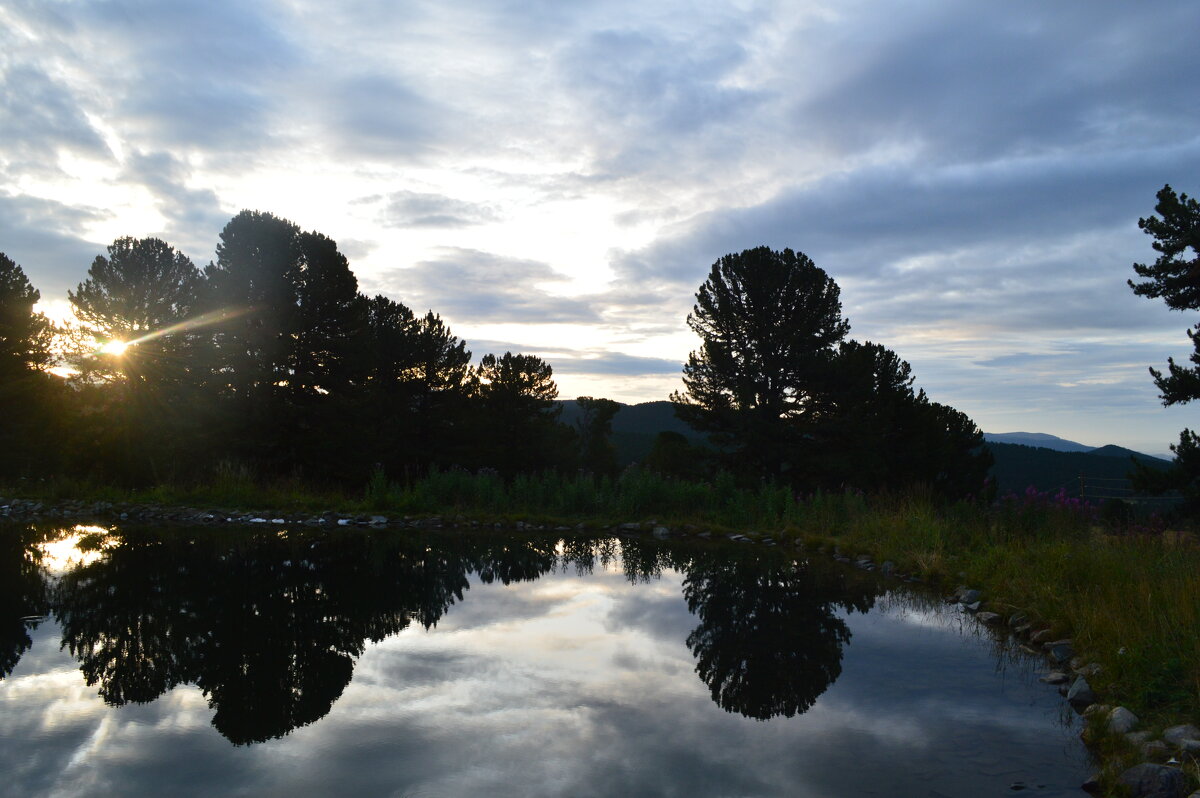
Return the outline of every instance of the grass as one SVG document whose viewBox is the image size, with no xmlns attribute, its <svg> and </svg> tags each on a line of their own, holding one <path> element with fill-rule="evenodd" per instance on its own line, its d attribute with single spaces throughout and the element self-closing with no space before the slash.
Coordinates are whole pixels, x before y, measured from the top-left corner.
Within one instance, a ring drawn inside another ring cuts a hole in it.
<svg viewBox="0 0 1200 798">
<path fill-rule="evenodd" d="M 607 524 L 652 519 L 670 526 L 761 532 L 871 555 L 950 587 L 960 583 L 981 589 L 993 609 L 1024 612 L 1033 620 L 1075 640 L 1075 650 L 1104 669 L 1093 681 L 1107 702 L 1128 706 L 1150 726 L 1200 720 L 1200 549 L 1192 537 L 1153 532 L 1110 534 L 1090 509 L 1063 499 L 1032 493 L 991 503 L 943 503 L 920 491 L 869 498 L 857 493 L 817 493 L 801 497 L 776 484 L 742 488 L 727 474 L 705 484 L 681 481 L 631 469 L 614 479 L 578 474 L 546 474 L 505 480 L 495 474 L 444 471 L 403 486 L 376 472 L 362 493 L 313 489 L 294 479 L 263 482 L 244 469 L 225 464 L 207 483 L 124 491 L 107 486 L 65 481 L 20 485 L 0 492 L 53 501 L 70 499 L 210 507 L 358 513 L 435 514 L 490 520 Z"/>
</svg>

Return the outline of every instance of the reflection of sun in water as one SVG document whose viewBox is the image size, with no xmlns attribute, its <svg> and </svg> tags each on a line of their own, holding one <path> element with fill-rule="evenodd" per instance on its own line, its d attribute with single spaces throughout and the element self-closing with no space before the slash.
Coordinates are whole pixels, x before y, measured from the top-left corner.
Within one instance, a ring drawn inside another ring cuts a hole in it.
<svg viewBox="0 0 1200 798">
<path fill-rule="evenodd" d="M 99 560 L 107 550 L 114 548 L 118 542 L 117 538 L 109 534 L 109 530 L 101 526 L 77 525 L 57 540 L 44 542 L 36 545 L 39 555 L 40 564 L 50 573 L 58 575 Z"/>
<path fill-rule="evenodd" d="M 115 356 L 121 356 L 128 349 L 129 344 L 123 341 L 113 339 L 99 347 L 99 352 Z"/>
</svg>

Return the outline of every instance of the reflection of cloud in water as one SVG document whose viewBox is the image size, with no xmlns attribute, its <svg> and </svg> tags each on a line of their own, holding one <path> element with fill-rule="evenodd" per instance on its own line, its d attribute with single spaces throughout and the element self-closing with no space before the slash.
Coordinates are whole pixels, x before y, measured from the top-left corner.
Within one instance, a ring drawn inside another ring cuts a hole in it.
<svg viewBox="0 0 1200 798">
<path fill-rule="evenodd" d="M 790 719 L 754 721 L 714 705 L 685 641 L 701 619 L 687 610 L 678 573 L 665 571 L 662 579 L 630 587 L 619 567 L 581 578 L 559 571 L 532 582 L 482 584 L 476 577 L 430 632 L 415 624 L 368 646 L 355 663 L 355 677 L 322 720 L 260 745 L 231 748 L 209 724 L 213 715 L 198 687 L 181 684 L 150 704 L 106 708 L 46 625 L 10 680 L 0 683 L 0 702 L 34 696 L 35 713 L 0 711 L 0 733 L 9 744 L 0 753 L 0 766 L 21 794 L 323 795 L 330 794 L 493 795 L 497 796 L 754 795 L 827 796 L 885 791 L 890 794 L 977 794 L 981 769 L 1005 772 L 988 783 L 1005 786 L 1018 779 L 1048 781 L 1043 773 L 1074 773 L 1062 765 L 1064 744 L 1045 721 L 1058 696 L 1023 679 L 999 680 L 983 645 L 932 609 L 890 607 L 886 613 L 836 613 L 852 628 L 841 674 L 811 709 Z"/>
</svg>

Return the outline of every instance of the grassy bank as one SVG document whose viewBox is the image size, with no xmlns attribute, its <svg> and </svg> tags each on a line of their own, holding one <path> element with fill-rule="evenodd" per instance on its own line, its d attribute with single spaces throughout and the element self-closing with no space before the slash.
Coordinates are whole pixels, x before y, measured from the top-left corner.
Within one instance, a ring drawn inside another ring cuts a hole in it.
<svg viewBox="0 0 1200 798">
<path fill-rule="evenodd" d="M 1104 669 L 1092 681 L 1107 703 L 1125 704 L 1148 725 L 1200 720 L 1200 549 L 1191 535 L 1127 528 L 1115 534 L 1091 509 L 1060 497 L 1030 494 L 989 503 L 943 504 L 920 492 L 868 498 L 856 493 L 797 495 L 777 485 L 743 489 L 727 476 L 705 484 L 683 482 L 632 469 L 617 479 L 595 479 L 582 475 L 545 475 L 504 480 L 498 476 L 443 472 L 404 486 L 377 474 L 362 492 L 315 491 L 297 482 L 257 483 L 247 472 L 225 468 L 208 484 L 129 491 L 76 483 L 11 485 L 5 495 L 212 507 L 269 508 L 288 511 L 459 515 L 474 519 L 603 524 L 654 519 L 669 526 L 756 531 L 872 555 L 878 561 L 893 560 L 901 570 L 918 572 L 950 589 L 960 583 L 981 589 L 993 610 L 1026 612 L 1031 619 L 1075 640 L 1076 651 Z"/>
</svg>

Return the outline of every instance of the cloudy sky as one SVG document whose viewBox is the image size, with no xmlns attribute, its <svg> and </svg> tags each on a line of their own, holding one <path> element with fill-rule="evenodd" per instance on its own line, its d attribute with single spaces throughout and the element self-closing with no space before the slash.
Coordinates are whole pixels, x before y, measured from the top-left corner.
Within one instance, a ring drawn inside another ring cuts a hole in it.
<svg viewBox="0 0 1200 798">
<path fill-rule="evenodd" d="M 813 2 L 395 1 L 0 0 L 0 249 L 20 263 L 50 306 L 62 302 L 106 244 L 121 235 L 164 237 L 202 265 L 211 259 L 220 229 L 241 208 L 266 210 L 333 237 L 351 260 L 362 290 L 440 312 L 477 355 L 509 349 L 540 354 L 552 364 L 563 396 L 602 395 L 626 401 L 662 399 L 679 384 L 680 364 L 697 344 L 684 319 L 715 258 L 760 244 L 804 251 L 839 283 L 854 337 L 885 343 L 907 360 L 932 398 L 966 411 L 987 431 L 1044 431 L 1095 445 L 1112 442 L 1158 453 L 1197 417 L 1191 408 L 1161 408 L 1146 368 L 1191 351 L 1184 330 L 1198 320 L 1132 295 L 1124 281 L 1154 254 L 1137 225 L 1163 184 L 1200 194 L 1199 4 L 1184 2 Z"/>
</svg>

